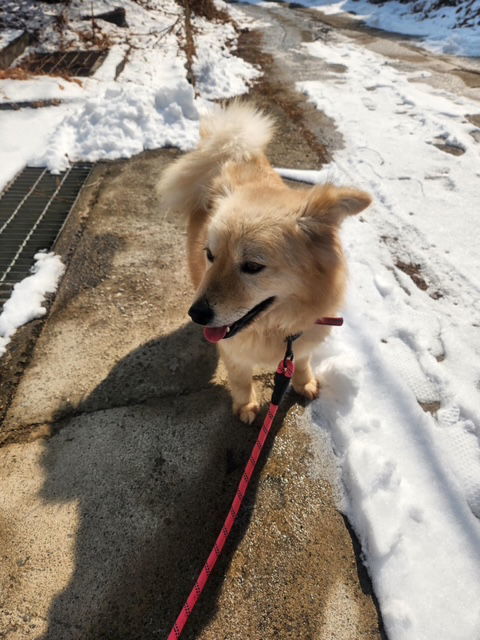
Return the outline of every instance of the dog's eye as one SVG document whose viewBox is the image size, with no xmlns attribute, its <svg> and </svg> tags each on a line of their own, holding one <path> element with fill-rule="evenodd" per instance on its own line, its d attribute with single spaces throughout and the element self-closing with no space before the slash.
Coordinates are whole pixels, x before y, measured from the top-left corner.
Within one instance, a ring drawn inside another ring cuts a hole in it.
<svg viewBox="0 0 480 640">
<path fill-rule="evenodd" d="M 252 274 L 258 273 L 259 272 L 265 268 L 265 265 L 258 263 L 250 261 L 245 261 L 247 262 L 242 263 L 240 268 L 243 273 Z"/>
<path fill-rule="evenodd" d="M 212 262 L 214 261 L 214 257 L 209 248 L 205 248 L 207 260 L 210 262 Z"/>
</svg>

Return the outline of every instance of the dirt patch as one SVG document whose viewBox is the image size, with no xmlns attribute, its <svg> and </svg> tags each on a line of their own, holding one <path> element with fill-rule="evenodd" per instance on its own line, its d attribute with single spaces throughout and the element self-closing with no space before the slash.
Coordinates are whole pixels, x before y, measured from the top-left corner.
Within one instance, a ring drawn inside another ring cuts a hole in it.
<svg viewBox="0 0 480 640">
<path fill-rule="evenodd" d="M 196 50 L 194 41 L 192 19 L 192 14 L 189 0 L 178 0 L 178 2 L 184 9 L 184 18 L 183 22 L 184 30 L 184 42 L 183 47 L 186 57 L 186 62 L 185 64 L 187 81 L 193 86 L 195 86 L 195 78 L 193 70 L 193 61 L 196 54 Z"/>
<path fill-rule="evenodd" d="M 10 343 L 6 352 L 0 359 L 0 425 L 2 424 L 10 403 L 24 370 L 31 360 L 34 345 L 41 331 L 43 324 L 43 319 L 39 319 L 31 322 L 17 330 Z"/>
<path fill-rule="evenodd" d="M 81 80 L 65 72 L 46 73 L 45 71 L 35 71 L 31 69 L 26 69 L 22 66 L 18 66 L 10 69 L 0 70 L 0 80 L 6 79 L 17 80 L 27 80 L 37 76 L 45 76 L 57 78 L 60 78 L 68 82 L 74 82 L 83 87 Z"/>
<path fill-rule="evenodd" d="M 461 147 L 460 145 L 456 145 L 445 141 L 440 138 L 437 138 L 437 142 L 434 143 L 434 146 L 440 150 L 451 155 L 458 156 L 462 156 L 465 152 L 465 148 Z"/>
<path fill-rule="evenodd" d="M 53 106 L 58 106 L 62 104 L 62 101 L 58 99 L 49 99 L 47 100 L 41 100 L 20 102 L 16 102 L 0 103 L 0 110 L 18 110 L 24 108 L 31 108 L 35 109 Z"/>
<path fill-rule="evenodd" d="M 421 265 L 414 263 L 407 263 L 397 259 L 394 265 L 409 276 L 418 288 L 425 292 L 428 288 L 428 285 L 421 273 Z"/>
<path fill-rule="evenodd" d="M 452 71 L 456 75 L 461 78 L 466 85 L 471 88 L 480 88 L 480 72 L 472 70 L 460 69 L 456 69 Z"/>
<path fill-rule="evenodd" d="M 215 4 L 213 0 L 177 0 L 184 7 L 189 6 L 194 15 L 205 18 L 210 21 L 216 21 L 224 23 L 232 23 L 232 18 L 226 10 L 218 8 Z"/>
<path fill-rule="evenodd" d="M 435 300 L 443 298 L 443 293 L 437 290 L 429 291 L 429 285 L 422 274 L 421 269 L 421 264 L 415 263 L 405 262 L 399 259 L 396 259 L 395 266 L 410 277 L 414 283 L 420 290 L 428 292 L 430 297 Z"/>
<path fill-rule="evenodd" d="M 307 115 L 315 108 L 308 104 L 302 95 L 290 88 L 278 68 L 273 56 L 262 49 L 262 32 L 256 31 L 243 31 L 239 36 L 237 54 L 251 64 L 261 68 L 263 75 L 252 88 L 249 94 L 259 106 L 273 115 L 280 125 L 278 129 L 282 132 L 282 137 L 270 148 L 269 156 L 272 163 L 283 167 L 288 157 L 288 166 L 298 168 L 318 168 L 331 161 L 331 156 L 325 145 L 321 143 L 307 125 Z M 299 144 L 300 139 L 305 144 Z"/>
<path fill-rule="evenodd" d="M 472 137 L 475 141 L 475 142 L 480 143 L 480 114 L 468 114 L 465 116 L 468 121 L 476 127 L 479 127 L 475 129 L 474 129 L 469 132 Z"/>
<path fill-rule="evenodd" d="M 176 0 L 178 5 L 183 8 L 183 23 L 184 41 L 182 44 L 186 57 L 186 76 L 189 83 L 195 88 L 195 75 L 193 71 L 193 62 L 196 54 L 195 39 L 195 28 L 191 20 L 195 16 L 201 17 L 213 22 L 230 23 L 235 27 L 237 26 L 226 10 L 217 7 L 212 0 Z"/>
<path fill-rule="evenodd" d="M 425 413 L 426 412 L 427 412 L 434 416 L 435 416 L 441 406 L 441 402 L 440 401 L 436 401 L 426 402 L 418 401 L 418 403 Z"/>
<path fill-rule="evenodd" d="M 468 114 L 465 116 L 469 122 L 478 127 L 480 127 L 480 114 Z"/>
</svg>

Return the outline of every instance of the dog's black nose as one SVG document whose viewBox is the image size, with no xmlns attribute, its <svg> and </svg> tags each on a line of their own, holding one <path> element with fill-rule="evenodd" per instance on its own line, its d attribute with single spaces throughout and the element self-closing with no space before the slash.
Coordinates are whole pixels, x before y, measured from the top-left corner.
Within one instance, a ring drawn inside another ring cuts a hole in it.
<svg viewBox="0 0 480 640">
<path fill-rule="evenodd" d="M 212 321 L 214 317 L 214 311 L 210 306 L 207 299 L 204 297 L 196 301 L 190 308 L 188 312 L 193 321 L 201 325 L 206 325 Z"/>
</svg>

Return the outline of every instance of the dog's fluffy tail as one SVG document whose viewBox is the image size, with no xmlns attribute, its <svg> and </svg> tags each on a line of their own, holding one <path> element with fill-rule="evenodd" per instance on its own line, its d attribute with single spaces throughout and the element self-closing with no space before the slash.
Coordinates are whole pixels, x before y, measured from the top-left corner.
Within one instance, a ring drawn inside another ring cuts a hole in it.
<svg viewBox="0 0 480 640">
<path fill-rule="evenodd" d="M 211 197 L 210 189 L 213 181 L 220 171 L 221 165 L 228 161 L 239 162 L 247 161 L 261 153 L 272 137 L 274 126 L 273 120 L 250 103 L 235 101 L 214 111 L 202 119 L 200 129 L 200 142 L 197 149 L 186 154 L 170 165 L 164 172 L 160 181 L 159 188 L 164 204 L 169 208 L 187 213 L 206 208 Z"/>
<path fill-rule="evenodd" d="M 211 147 L 232 160 L 238 162 L 250 159 L 253 156 L 262 152 L 272 137 L 273 131 L 273 120 L 257 108 L 253 104 L 239 101 L 234 101 L 228 105 L 210 114 L 202 119 L 200 128 L 201 140 L 200 148 L 207 146 Z"/>
</svg>

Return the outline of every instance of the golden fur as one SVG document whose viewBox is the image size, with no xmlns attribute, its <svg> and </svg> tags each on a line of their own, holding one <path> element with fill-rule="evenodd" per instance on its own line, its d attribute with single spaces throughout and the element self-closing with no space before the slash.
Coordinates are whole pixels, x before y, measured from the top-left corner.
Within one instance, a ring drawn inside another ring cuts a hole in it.
<svg viewBox="0 0 480 640">
<path fill-rule="evenodd" d="M 273 121 L 249 103 L 235 102 L 202 120 L 201 140 L 197 149 L 183 156 L 167 168 L 161 179 L 160 190 L 167 205 L 188 217 L 188 258 L 191 277 L 197 292 L 191 310 L 203 304 L 213 316 L 208 322 L 200 321 L 208 327 L 229 326 L 267 298 L 274 297 L 274 301 L 252 323 L 231 337 L 218 342 L 220 353 L 228 372 L 235 413 L 245 422 L 252 422 L 259 409 L 252 382 L 253 365 L 275 366 L 284 354 L 286 336 L 302 332 L 302 336 L 295 343 L 296 370 L 292 383 L 297 392 L 311 399 L 318 395 L 319 387 L 310 367 L 310 354 L 313 348 L 325 338 L 330 328 L 313 324 L 318 317 L 336 315 L 343 300 L 346 283 L 346 265 L 338 233 L 339 226 L 346 216 L 358 213 L 371 203 L 370 195 L 357 190 L 326 185 L 297 189 L 289 188 L 272 168 L 263 152 L 273 132 Z M 252 263 L 263 267 L 258 272 L 246 274 L 243 270 Z M 212 261 L 207 260 L 206 247 Z"/>
</svg>

